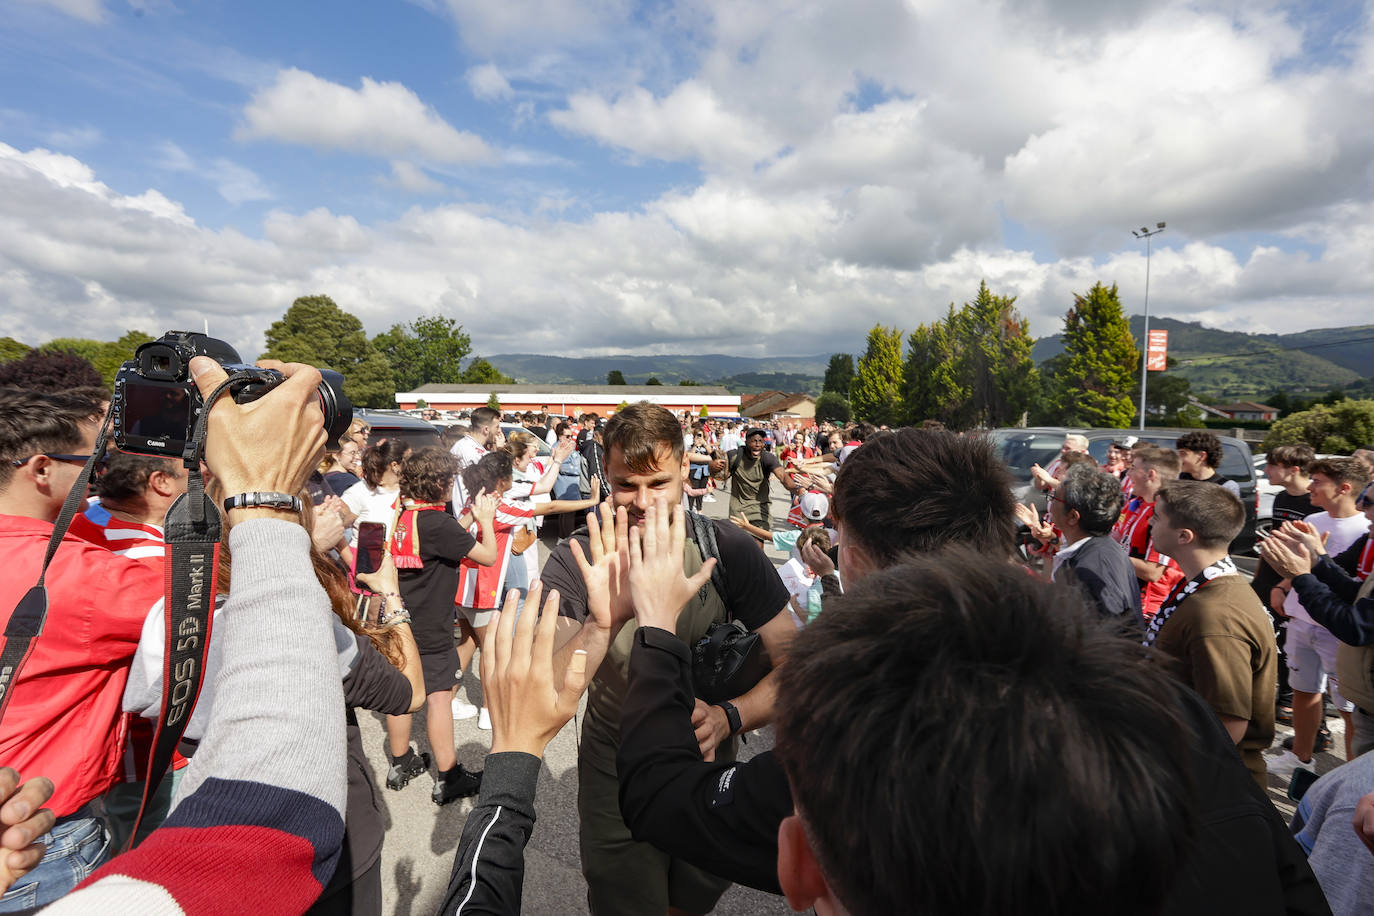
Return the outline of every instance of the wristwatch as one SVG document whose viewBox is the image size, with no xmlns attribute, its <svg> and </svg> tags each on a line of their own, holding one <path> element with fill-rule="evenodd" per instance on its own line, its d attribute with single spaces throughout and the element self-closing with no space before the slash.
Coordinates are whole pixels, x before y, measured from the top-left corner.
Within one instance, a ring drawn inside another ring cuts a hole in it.
<svg viewBox="0 0 1374 916">
<path fill-rule="evenodd" d="M 285 511 L 293 511 L 298 513 L 302 511 L 302 501 L 296 496 L 279 492 L 246 492 L 230 497 L 224 501 L 223 506 L 226 513 L 241 508 L 268 508 Z"/>
<path fill-rule="evenodd" d="M 742 720 L 738 709 L 729 701 L 722 701 L 721 703 L 713 704 L 720 708 L 725 712 L 730 731 L 730 736 L 737 735 L 742 729 Z"/>
</svg>

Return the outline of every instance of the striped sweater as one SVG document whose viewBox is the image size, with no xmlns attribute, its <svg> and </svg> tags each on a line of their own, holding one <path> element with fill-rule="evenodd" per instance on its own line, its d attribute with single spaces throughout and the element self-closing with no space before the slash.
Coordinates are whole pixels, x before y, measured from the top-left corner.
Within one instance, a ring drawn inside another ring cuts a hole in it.
<svg viewBox="0 0 1374 916">
<path fill-rule="evenodd" d="M 223 663 L 215 682 L 216 699 L 203 741 L 181 784 L 170 816 L 138 849 L 115 858 L 43 913 L 160 916 L 204 914 L 300 914 L 314 902 L 337 864 L 343 834 L 346 788 L 344 706 L 328 598 L 316 579 L 309 560 L 309 538 L 299 525 L 276 519 L 255 519 L 235 526 L 228 535 L 233 561 L 229 602 L 216 621 L 216 640 L 223 640 Z"/>
</svg>

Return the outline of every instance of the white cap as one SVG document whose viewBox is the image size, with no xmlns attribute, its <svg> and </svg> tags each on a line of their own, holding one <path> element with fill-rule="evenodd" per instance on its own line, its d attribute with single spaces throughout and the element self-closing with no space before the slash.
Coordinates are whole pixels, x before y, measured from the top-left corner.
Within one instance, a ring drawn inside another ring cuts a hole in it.
<svg viewBox="0 0 1374 916">
<path fill-rule="evenodd" d="M 825 518 L 829 510 L 829 500 L 825 494 L 813 491 L 809 491 L 800 498 L 800 509 L 803 516 L 810 521 L 819 521 Z"/>
</svg>

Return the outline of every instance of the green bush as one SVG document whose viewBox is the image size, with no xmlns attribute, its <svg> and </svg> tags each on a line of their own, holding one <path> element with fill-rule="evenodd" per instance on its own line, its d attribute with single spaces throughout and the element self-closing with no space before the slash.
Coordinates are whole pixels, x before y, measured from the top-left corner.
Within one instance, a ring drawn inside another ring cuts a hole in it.
<svg viewBox="0 0 1374 916">
<path fill-rule="evenodd" d="M 1332 405 L 1319 404 L 1308 410 L 1295 413 L 1274 423 L 1261 448 L 1268 450 L 1278 445 L 1307 443 L 1320 453 L 1338 453 L 1345 454 L 1362 445 L 1374 442 L 1374 400 L 1357 400 L 1347 399 Z"/>
</svg>

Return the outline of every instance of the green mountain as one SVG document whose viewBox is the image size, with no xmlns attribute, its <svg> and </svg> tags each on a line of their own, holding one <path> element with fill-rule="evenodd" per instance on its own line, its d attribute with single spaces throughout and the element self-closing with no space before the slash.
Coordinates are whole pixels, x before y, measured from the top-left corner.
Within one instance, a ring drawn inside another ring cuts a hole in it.
<svg viewBox="0 0 1374 916">
<path fill-rule="evenodd" d="M 1253 334 L 1212 329 L 1198 323 L 1166 318 L 1151 318 L 1151 330 L 1169 330 L 1169 356 L 1179 363 L 1169 370 L 1187 378 L 1198 396 L 1216 399 L 1259 398 L 1278 388 L 1295 392 L 1323 392 L 1335 387 L 1344 387 L 1374 375 L 1374 325 L 1319 329 L 1291 334 Z M 1063 352 L 1061 336 L 1037 339 L 1032 353 L 1039 363 Z M 1139 340 L 1143 327 L 1143 317 L 1131 316 L 1132 331 Z"/>
</svg>

